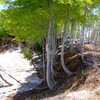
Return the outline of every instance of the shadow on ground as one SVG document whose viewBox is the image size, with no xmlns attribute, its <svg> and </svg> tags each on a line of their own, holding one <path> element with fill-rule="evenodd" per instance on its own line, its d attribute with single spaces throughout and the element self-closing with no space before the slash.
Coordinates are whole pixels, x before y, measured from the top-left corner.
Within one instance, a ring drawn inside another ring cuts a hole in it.
<svg viewBox="0 0 100 100">
<path fill-rule="evenodd" d="M 34 73 L 31 76 L 27 77 L 26 79 L 27 83 L 23 84 L 19 89 L 19 91 L 22 90 L 23 86 L 25 88 L 26 85 L 26 90 L 29 83 L 30 84 L 28 79 L 30 78 L 28 77 L 31 77 L 32 82 L 33 81 L 30 87 L 30 90 L 25 92 L 19 93 L 18 93 L 14 96 L 13 96 L 12 100 L 38 100 L 47 98 L 56 96 L 61 94 L 68 90 L 76 90 L 82 86 L 85 82 L 86 80 L 86 76 L 87 78 L 88 74 L 84 74 L 85 72 L 85 70 L 83 70 L 87 67 L 82 63 L 80 56 L 76 56 L 74 55 L 72 59 L 66 59 L 67 61 L 66 65 L 70 67 L 73 72 L 77 73 L 77 74 L 71 77 L 69 77 L 67 76 L 66 78 L 66 75 L 63 71 L 63 80 L 62 84 L 63 83 L 61 87 L 59 87 L 61 88 L 55 91 L 52 91 L 46 88 L 44 89 L 37 89 L 37 86 L 40 85 L 36 83 L 37 79 L 34 80 L 35 77 L 36 79 L 37 75 L 38 74 Z M 45 82 L 42 82 L 42 87 L 43 87 L 47 86 Z M 32 70 L 31 68 L 30 72 Z M 80 71 L 81 69 L 81 73 Z"/>
<path fill-rule="evenodd" d="M 72 77 L 68 78 L 66 78 L 63 82 L 65 83 L 61 85 L 63 86 L 59 89 L 55 91 L 52 91 L 48 89 L 41 90 L 43 89 L 40 90 L 36 89 L 32 89 L 26 92 L 20 93 L 19 93 L 13 97 L 13 100 L 38 100 L 47 98 L 56 96 L 61 94 L 68 90 L 72 91 L 75 90 L 76 90 L 82 86 L 85 82 L 86 78 L 88 75 L 86 74 L 82 75 L 84 74 L 80 75 L 76 75 Z M 19 87 L 19 91 L 22 87 L 23 89 L 23 85 L 20 89 Z"/>
</svg>

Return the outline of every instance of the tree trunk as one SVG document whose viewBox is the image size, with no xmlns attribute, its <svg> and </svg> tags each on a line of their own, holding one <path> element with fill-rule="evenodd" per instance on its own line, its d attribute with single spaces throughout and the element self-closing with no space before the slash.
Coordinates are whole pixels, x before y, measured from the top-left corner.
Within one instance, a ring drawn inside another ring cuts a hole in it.
<svg viewBox="0 0 100 100">
<path fill-rule="evenodd" d="M 70 48 L 71 46 L 70 50 L 72 54 L 74 52 L 74 48 L 73 44 L 74 40 L 74 34 L 75 28 L 75 24 L 76 23 L 72 22 L 71 31 L 71 37 Z"/>
<path fill-rule="evenodd" d="M 82 33 L 81 44 L 81 56 L 84 63 L 85 63 L 84 56 L 83 52 L 84 54 L 84 29 L 85 29 L 83 25 Z"/>
<path fill-rule="evenodd" d="M 69 76 L 73 75 L 73 73 L 68 70 L 65 65 L 64 60 L 64 45 L 66 40 L 64 39 L 66 39 L 66 35 L 68 31 L 68 26 L 70 18 L 69 14 L 67 14 L 66 22 L 64 30 L 62 42 L 61 55 L 61 63 L 64 70 Z"/>
<path fill-rule="evenodd" d="M 52 75 L 51 68 L 53 66 L 52 63 L 52 44 L 51 46 L 52 42 L 52 30 L 53 32 L 52 27 L 52 19 L 50 16 L 50 21 L 48 31 L 48 36 L 47 40 L 46 44 L 47 42 L 46 46 L 47 50 L 46 49 L 47 55 L 47 63 L 46 76 L 47 83 L 48 87 L 52 90 L 54 89 L 54 83 L 52 82 L 51 75 Z"/>
<path fill-rule="evenodd" d="M 42 40 L 43 40 L 42 48 L 43 50 L 42 49 L 43 53 L 43 77 L 45 81 L 46 79 L 46 71 L 45 58 L 45 43 L 46 45 L 44 38 L 44 36 Z"/>
</svg>

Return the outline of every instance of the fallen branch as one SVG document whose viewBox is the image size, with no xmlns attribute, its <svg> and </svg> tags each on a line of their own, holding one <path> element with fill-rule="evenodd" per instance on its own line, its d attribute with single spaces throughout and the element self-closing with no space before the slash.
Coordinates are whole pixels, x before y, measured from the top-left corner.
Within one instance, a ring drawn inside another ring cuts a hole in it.
<svg viewBox="0 0 100 100">
<path fill-rule="evenodd" d="M 6 83 L 11 86 L 14 85 L 5 80 L 1 74 L 0 75 L 1 79 Z"/>
<path fill-rule="evenodd" d="M 0 65 L 0 67 L 1 67 L 0 70 L 3 71 L 6 74 L 13 79 L 18 82 L 16 82 L 22 85 L 22 83 L 15 78 L 12 75 L 8 74 L 4 68 Z M 2 69 L 1 68 L 2 68 Z"/>
</svg>

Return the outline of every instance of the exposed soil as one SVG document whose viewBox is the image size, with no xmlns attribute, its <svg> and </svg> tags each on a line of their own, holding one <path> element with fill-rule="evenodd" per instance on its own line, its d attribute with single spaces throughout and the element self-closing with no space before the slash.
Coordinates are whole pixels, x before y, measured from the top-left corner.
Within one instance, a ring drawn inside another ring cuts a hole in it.
<svg viewBox="0 0 100 100">
<path fill-rule="evenodd" d="M 100 64 L 100 52 L 95 52 L 92 45 L 85 46 L 84 59 L 85 60 L 84 64 L 78 51 L 78 50 L 72 54 L 67 50 L 65 50 L 65 62 L 69 69 L 75 73 L 75 75 L 71 77 L 68 77 L 63 71 L 60 67 L 59 71 L 62 72 L 63 72 L 63 81 L 61 86 L 58 90 L 54 91 L 52 91 L 46 88 L 47 89 L 37 91 L 33 90 L 28 91 L 20 94 L 12 94 L 8 96 L 7 100 L 100 100 Z M 43 83 L 42 86 L 46 86 L 46 83 Z M 60 65 L 60 63 L 56 65 L 60 66 Z M 96 61 L 96 63 L 93 62 Z"/>
</svg>

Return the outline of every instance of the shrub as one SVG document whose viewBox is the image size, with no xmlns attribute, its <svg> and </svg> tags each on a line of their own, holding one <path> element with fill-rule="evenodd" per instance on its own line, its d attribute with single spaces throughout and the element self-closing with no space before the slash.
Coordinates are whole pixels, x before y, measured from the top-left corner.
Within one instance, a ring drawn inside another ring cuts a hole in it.
<svg viewBox="0 0 100 100">
<path fill-rule="evenodd" d="M 28 60 L 32 59 L 32 54 L 29 50 L 28 48 L 24 48 L 24 50 L 23 48 L 21 52 L 24 56 L 24 57 L 28 59 Z"/>
</svg>

